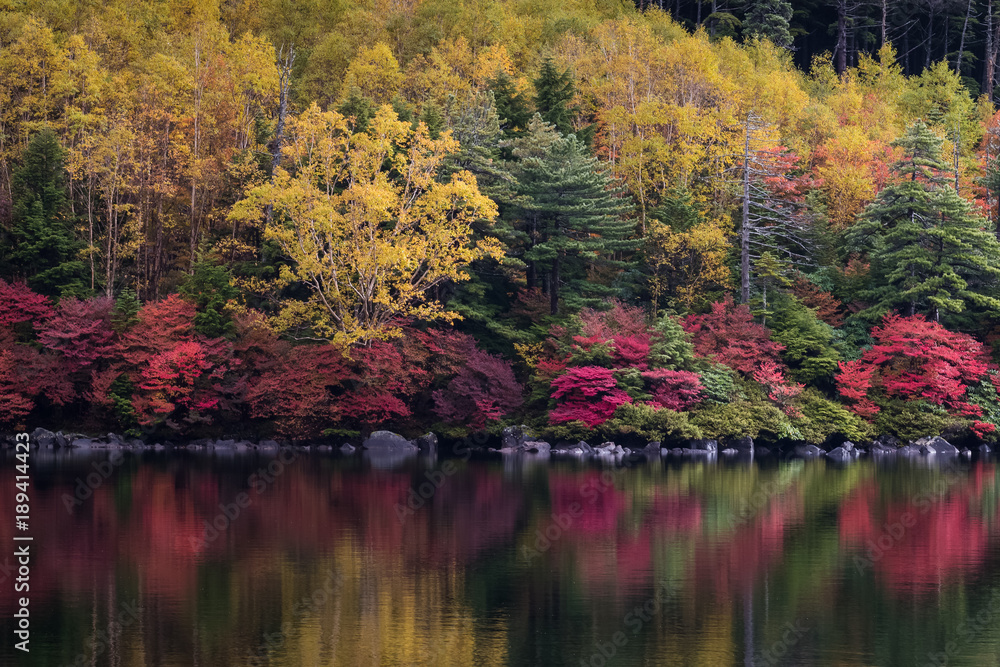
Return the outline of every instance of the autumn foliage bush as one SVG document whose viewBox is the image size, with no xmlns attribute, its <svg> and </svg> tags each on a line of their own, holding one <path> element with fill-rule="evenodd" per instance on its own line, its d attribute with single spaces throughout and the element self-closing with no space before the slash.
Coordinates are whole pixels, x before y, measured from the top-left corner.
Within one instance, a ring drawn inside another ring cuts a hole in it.
<svg viewBox="0 0 1000 667">
<path fill-rule="evenodd" d="M 873 343 L 858 360 L 840 363 L 840 373 L 837 378 L 838 390 L 850 403 L 850 410 L 867 419 L 873 419 L 892 401 L 921 402 L 937 407 L 952 417 L 974 419 L 983 416 L 982 408 L 970 400 L 969 389 L 984 380 L 996 378 L 996 374 L 987 374 L 990 366 L 985 346 L 966 334 L 949 331 L 942 326 L 919 315 L 908 317 L 891 314 L 871 331 Z M 972 425 L 981 434 L 993 431 L 983 421 Z M 994 395 L 1000 383 L 993 383 Z"/>
</svg>

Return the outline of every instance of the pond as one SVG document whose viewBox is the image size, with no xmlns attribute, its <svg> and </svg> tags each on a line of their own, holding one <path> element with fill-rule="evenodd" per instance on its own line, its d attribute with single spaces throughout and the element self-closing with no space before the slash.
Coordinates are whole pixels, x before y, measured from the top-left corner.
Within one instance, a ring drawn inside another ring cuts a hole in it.
<svg viewBox="0 0 1000 667">
<path fill-rule="evenodd" d="M 30 653 L 14 650 L 14 463 L 8 450 L 0 468 L 0 539 L 6 546 L 0 556 L 2 665 L 208 666 L 425 665 L 995 665 L 1000 651 L 1000 532 L 998 468 L 989 460 L 859 461 L 841 468 L 823 460 L 660 461 L 624 466 L 517 458 L 381 461 L 286 450 L 279 454 L 222 452 L 35 452 L 31 492 Z"/>
</svg>

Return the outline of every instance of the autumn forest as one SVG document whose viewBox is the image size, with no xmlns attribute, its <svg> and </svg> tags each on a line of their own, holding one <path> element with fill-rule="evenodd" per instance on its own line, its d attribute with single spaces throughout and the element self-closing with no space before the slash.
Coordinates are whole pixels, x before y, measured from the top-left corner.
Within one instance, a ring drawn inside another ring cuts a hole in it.
<svg viewBox="0 0 1000 667">
<path fill-rule="evenodd" d="M 458 438 L 523 423 L 550 440 L 628 437 L 640 442 L 743 437 L 806 443 L 936 435 L 990 442 L 1000 437 L 1000 123 L 995 94 L 1000 8 L 981 0 L 957 7 L 936 2 L 829 3 L 780 0 L 627 3 L 616 0 L 322 1 L 48 0 L 8 3 L 0 15 L 0 425 L 185 437 L 233 433 L 289 439 L 354 438 L 380 428 Z"/>
</svg>

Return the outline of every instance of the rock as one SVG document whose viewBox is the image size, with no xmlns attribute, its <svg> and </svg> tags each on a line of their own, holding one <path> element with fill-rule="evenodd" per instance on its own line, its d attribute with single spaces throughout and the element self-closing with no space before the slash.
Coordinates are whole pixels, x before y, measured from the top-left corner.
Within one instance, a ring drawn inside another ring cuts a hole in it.
<svg viewBox="0 0 1000 667">
<path fill-rule="evenodd" d="M 420 451 L 431 452 L 436 451 L 438 446 L 438 437 L 433 432 L 429 432 L 421 436 L 420 436 L 413 441 Z"/>
<path fill-rule="evenodd" d="M 874 439 L 873 444 L 873 449 L 877 447 L 881 448 L 884 451 L 894 451 L 902 445 L 900 439 L 892 435 L 884 434 Z"/>
<path fill-rule="evenodd" d="M 851 452 L 855 450 L 855 444 L 849 441 L 845 441 L 839 446 L 847 452 Z"/>
<path fill-rule="evenodd" d="M 843 463 L 851 460 L 852 458 L 851 453 L 842 446 L 838 446 L 826 453 L 827 457 L 835 461 Z"/>
<path fill-rule="evenodd" d="M 647 444 L 641 451 L 645 455 L 652 458 L 660 456 L 661 446 L 659 441 L 655 441 Z"/>
<path fill-rule="evenodd" d="M 94 443 L 91 439 L 87 438 L 78 438 L 73 440 L 69 445 L 74 448 L 79 448 L 88 449 L 93 447 Z"/>
<path fill-rule="evenodd" d="M 794 450 L 795 456 L 802 458 L 814 458 L 822 455 L 826 452 L 815 445 L 809 445 L 802 445 L 796 446 Z"/>
<path fill-rule="evenodd" d="M 959 450 L 953 445 L 943 438 L 939 436 L 928 436 L 917 440 L 912 444 L 918 447 L 921 453 L 926 455 L 943 454 L 958 454 Z"/>
<path fill-rule="evenodd" d="M 730 443 L 730 448 L 736 449 L 738 451 L 745 451 L 754 452 L 754 442 L 751 437 L 747 436 L 735 440 Z"/>
<path fill-rule="evenodd" d="M 279 448 L 279 444 L 275 440 L 271 439 L 266 439 L 268 440 L 263 440 L 258 443 L 258 447 L 261 449 L 266 449 L 271 450 Z"/>
<path fill-rule="evenodd" d="M 594 453 L 594 448 L 590 446 L 586 441 L 580 441 L 576 446 L 585 453 L 590 454 Z"/>
<path fill-rule="evenodd" d="M 675 456 L 679 456 L 685 451 L 681 448 L 674 448 L 670 450 L 670 453 Z"/>
<path fill-rule="evenodd" d="M 530 431 L 529 427 L 523 425 L 518 426 L 511 426 L 503 428 L 501 437 L 502 449 L 514 449 L 518 447 L 529 437 Z"/>
<path fill-rule="evenodd" d="M 712 452 L 718 451 L 718 444 L 716 440 L 701 439 L 699 440 L 694 440 L 690 441 L 689 445 L 691 449 L 702 450 Z M 751 441 L 751 449 L 752 447 L 752 439 Z"/>
<path fill-rule="evenodd" d="M 987 444 L 981 444 L 977 449 L 977 451 L 981 454 L 989 454 L 993 451 L 992 450 Z"/>
<path fill-rule="evenodd" d="M 621 456 L 625 454 L 624 450 L 620 445 L 616 445 L 613 451 L 613 453 L 617 456 Z"/>
<path fill-rule="evenodd" d="M 720 454 L 728 456 L 735 455 L 739 453 L 739 451 L 733 448 L 726 448 L 720 451 Z"/>
<path fill-rule="evenodd" d="M 343 453 L 347 455 L 353 454 L 357 449 L 349 443 L 343 443 L 339 449 Z"/>
<path fill-rule="evenodd" d="M 43 428 L 38 427 L 31 433 L 31 439 L 35 442 L 40 449 L 53 449 L 56 445 L 56 437 L 54 433 Z"/>
<path fill-rule="evenodd" d="M 367 450 L 382 452 L 398 452 L 402 453 L 417 452 L 419 447 L 400 435 L 387 431 L 375 431 L 364 440 L 362 447 Z"/>
<path fill-rule="evenodd" d="M 54 434 L 56 446 L 60 448 L 65 448 L 69 446 L 70 441 L 68 437 L 60 431 L 59 431 Z"/>
<path fill-rule="evenodd" d="M 234 449 L 236 445 L 236 441 L 231 439 L 225 440 L 219 440 L 215 442 L 213 446 L 216 448 L 227 449 Z"/>
<path fill-rule="evenodd" d="M 760 456 L 766 456 L 770 454 L 770 449 L 758 445 L 755 449 L 755 455 Z"/>
<path fill-rule="evenodd" d="M 966 457 L 971 457 L 972 453 L 970 449 L 966 448 L 963 448 L 960 453 L 961 456 Z"/>
<path fill-rule="evenodd" d="M 518 449 L 524 452 L 529 452 L 533 453 L 546 454 L 551 452 L 551 447 L 550 443 L 543 441 L 525 441 Z"/>
</svg>

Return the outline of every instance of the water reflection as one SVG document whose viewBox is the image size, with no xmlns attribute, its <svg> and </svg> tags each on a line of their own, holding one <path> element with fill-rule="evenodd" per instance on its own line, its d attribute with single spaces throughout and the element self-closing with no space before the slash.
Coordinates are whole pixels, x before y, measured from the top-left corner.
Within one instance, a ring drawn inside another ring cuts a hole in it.
<svg viewBox="0 0 1000 667">
<path fill-rule="evenodd" d="M 932 664 L 951 645 L 946 664 L 993 664 L 1000 647 L 1000 616 L 990 611 L 993 592 L 1000 593 L 997 467 L 987 461 L 932 467 L 864 461 L 839 469 L 820 461 L 652 463 L 621 468 L 513 459 L 378 462 L 307 454 L 215 456 L 190 453 L 127 455 L 105 478 L 93 476 L 107 457 L 91 453 L 37 457 L 32 497 L 31 654 L 18 654 L 7 641 L 0 648 L 1 664 L 50 665 L 72 664 L 147 665 L 500 665 Z M 0 468 L 0 516 L 13 516 L 13 459 Z M 3 633 L 12 636 L 13 595 L 0 596 Z M 0 521 L 0 542 L 12 544 L 13 526 Z M 0 557 L 0 578 L 12 557 Z"/>
</svg>

